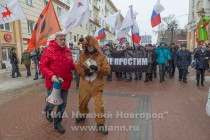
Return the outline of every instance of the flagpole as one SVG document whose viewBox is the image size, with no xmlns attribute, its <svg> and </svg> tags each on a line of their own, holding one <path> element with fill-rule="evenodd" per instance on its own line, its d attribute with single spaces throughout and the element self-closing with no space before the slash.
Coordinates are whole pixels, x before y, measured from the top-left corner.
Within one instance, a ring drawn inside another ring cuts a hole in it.
<svg viewBox="0 0 210 140">
<path fill-rule="evenodd" d="M 133 17 L 133 5 L 129 6 L 131 8 L 131 16 L 133 21 L 134 20 L 134 17 Z M 134 42 L 132 41 L 133 43 L 132 44 L 133 44 L 133 48 L 135 48 L 135 45 Z M 131 33 L 131 38 L 132 38 L 132 33 Z M 131 40 L 133 40 L 131 39 Z"/>
</svg>

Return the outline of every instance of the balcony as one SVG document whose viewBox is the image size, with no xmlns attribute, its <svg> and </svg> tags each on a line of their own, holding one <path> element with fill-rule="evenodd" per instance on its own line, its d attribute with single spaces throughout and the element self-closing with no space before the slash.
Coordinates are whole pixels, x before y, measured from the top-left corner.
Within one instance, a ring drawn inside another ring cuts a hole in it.
<svg viewBox="0 0 210 140">
<path fill-rule="evenodd" d="M 95 23 L 99 24 L 99 20 L 95 18 L 95 20 L 94 18 Z"/>
<path fill-rule="evenodd" d="M 100 11 L 100 10 L 96 5 L 92 6 L 98 11 Z"/>
</svg>

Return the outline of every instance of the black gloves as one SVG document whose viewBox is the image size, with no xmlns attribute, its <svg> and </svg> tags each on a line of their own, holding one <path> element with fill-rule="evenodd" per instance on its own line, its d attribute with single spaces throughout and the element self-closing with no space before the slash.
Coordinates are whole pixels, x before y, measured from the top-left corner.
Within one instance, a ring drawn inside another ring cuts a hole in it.
<svg viewBox="0 0 210 140">
<path fill-rule="evenodd" d="M 93 72 L 89 69 L 85 69 L 84 71 L 85 75 L 90 76 L 91 76 Z"/>
<path fill-rule="evenodd" d="M 98 70 L 98 67 L 94 65 L 90 65 L 90 68 L 89 66 L 90 69 L 85 69 L 84 71 L 85 75 L 90 76 L 94 73 L 93 72 Z"/>
<path fill-rule="evenodd" d="M 90 69 L 96 71 L 98 70 L 98 67 L 94 65 L 90 65 Z"/>
</svg>

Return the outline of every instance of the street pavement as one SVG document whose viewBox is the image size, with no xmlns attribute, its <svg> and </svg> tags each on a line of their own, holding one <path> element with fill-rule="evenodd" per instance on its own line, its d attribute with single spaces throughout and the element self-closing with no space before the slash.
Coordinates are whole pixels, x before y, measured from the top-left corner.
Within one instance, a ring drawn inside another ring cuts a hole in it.
<svg viewBox="0 0 210 140">
<path fill-rule="evenodd" d="M 53 139 L 51 140 L 210 140 L 210 117 L 207 116 L 205 110 L 210 81 L 210 73 L 206 73 L 205 87 L 197 87 L 195 79 L 195 70 L 190 68 L 190 73 L 188 76 L 188 83 L 186 84 L 178 81 L 177 73 L 175 79 L 168 79 L 167 75 L 165 83 L 159 83 L 159 78 L 153 80 L 152 82 L 144 83 L 143 80 L 139 81 L 126 82 L 125 80 L 117 81 L 113 77 L 113 81 L 105 81 L 104 98 L 105 113 L 112 114 L 106 120 L 107 127 L 111 130 L 113 128 L 121 128 L 125 127 L 126 129 L 111 131 L 105 136 L 98 132 L 88 130 L 84 131 L 80 130 L 74 130 L 74 128 L 89 126 L 96 126 L 95 122 L 93 118 L 88 118 L 83 122 L 76 124 L 74 119 L 74 115 L 78 110 L 78 91 L 75 90 L 75 82 L 73 79 L 71 88 L 69 91 L 67 106 L 62 123 L 66 130 L 66 134 L 60 134 L 53 128 L 53 124 L 48 122 L 45 118 L 43 111 L 45 104 L 46 90 L 44 86 L 44 79 L 33 81 L 34 76 L 26 78 L 26 72 L 22 70 L 22 77 L 13 79 L 11 77 L 11 72 L 1 72 L 0 77 L 0 140 L 38 140 L 36 139 L 45 140 Z M 94 111 L 93 101 L 91 100 L 89 104 L 90 112 L 93 113 Z"/>
</svg>

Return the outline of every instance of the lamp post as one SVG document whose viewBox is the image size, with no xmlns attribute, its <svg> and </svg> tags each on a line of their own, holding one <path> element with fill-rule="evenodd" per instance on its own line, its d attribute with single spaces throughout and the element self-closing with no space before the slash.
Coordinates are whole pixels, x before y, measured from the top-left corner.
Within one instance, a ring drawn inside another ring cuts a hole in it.
<svg viewBox="0 0 210 140">
<path fill-rule="evenodd" d="M 173 43 L 174 34 L 174 30 L 177 29 L 178 25 L 174 22 L 170 23 L 172 24 L 168 24 L 168 30 L 172 31 L 171 32 L 171 43 Z"/>
</svg>

